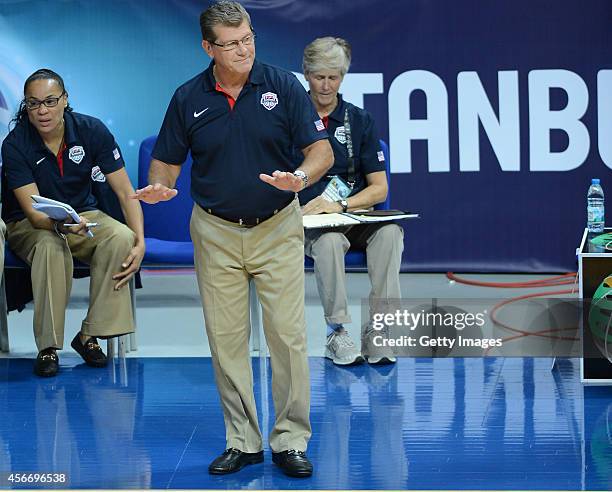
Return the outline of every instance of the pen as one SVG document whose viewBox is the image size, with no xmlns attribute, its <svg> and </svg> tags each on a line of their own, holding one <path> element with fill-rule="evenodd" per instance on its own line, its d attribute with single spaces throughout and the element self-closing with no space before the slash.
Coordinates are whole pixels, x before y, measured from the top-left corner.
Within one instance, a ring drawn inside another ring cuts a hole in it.
<svg viewBox="0 0 612 492">
<path fill-rule="evenodd" d="M 98 223 L 93 222 L 91 223 L 87 223 L 84 225 L 88 228 L 92 228 L 98 226 Z M 80 224 L 73 223 L 69 223 L 67 224 L 63 224 L 64 227 L 74 227 L 80 225 Z"/>
</svg>

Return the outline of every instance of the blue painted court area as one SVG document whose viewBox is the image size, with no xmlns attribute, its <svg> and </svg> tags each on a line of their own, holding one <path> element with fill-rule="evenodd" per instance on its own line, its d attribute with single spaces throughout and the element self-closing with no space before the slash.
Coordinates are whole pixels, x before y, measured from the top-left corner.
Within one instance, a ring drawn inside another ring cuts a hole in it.
<svg viewBox="0 0 612 492">
<path fill-rule="evenodd" d="M 60 472 L 68 474 L 70 488 L 311 489 L 499 489 L 612 490 L 612 388 L 581 386 L 577 360 L 560 360 L 551 372 L 551 359 L 400 359 L 396 366 L 339 368 L 322 358 L 311 357 L 313 435 L 308 452 L 316 469 L 312 479 L 288 479 L 273 465 L 267 448 L 265 464 L 250 466 L 231 476 L 209 476 L 206 467 L 224 448 L 224 428 L 210 358 L 127 358 L 103 370 L 86 367 L 76 357 L 63 357 L 59 377 L 44 380 L 33 376 L 31 359 L 0 359 L 0 472 Z M 255 387 L 262 431 L 266 434 L 274 424 L 268 364 L 254 358 Z"/>
</svg>

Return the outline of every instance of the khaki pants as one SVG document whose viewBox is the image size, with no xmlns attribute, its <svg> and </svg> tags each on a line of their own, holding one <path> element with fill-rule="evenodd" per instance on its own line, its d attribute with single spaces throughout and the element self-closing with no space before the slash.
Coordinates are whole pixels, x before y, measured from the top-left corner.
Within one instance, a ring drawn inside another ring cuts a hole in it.
<svg viewBox="0 0 612 492">
<path fill-rule="evenodd" d="M 33 228 L 27 219 L 8 224 L 8 239 L 10 248 L 21 258 L 30 265 L 34 299 L 34 333 L 37 347 L 39 351 L 49 347 L 63 348 L 65 313 L 71 291 L 74 257 L 90 265 L 91 274 L 88 313 L 81 326 L 81 332 L 86 335 L 100 337 L 111 337 L 135 331 L 130 294 L 127 285 L 117 292 L 113 288 L 116 282 L 112 278 L 113 274 L 120 272 L 122 263 L 133 246 L 135 235 L 128 227 L 102 212 L 96 210 L 81 213 L 89 222 L 98 222 L 98 227 L 93 229 L 94 237 L 90 238 L 68 233 L 65 240 L 52 231 Z"/>
<path fill-rule="evenodd" d="M 403 229 L 396 224 L 377 223 L 333 230 L 325 229 L 306 230 L 305 245 L 306 254 L 314 259 L 314 269 L 319 294 L 324 310 L 325 321 L 329 324 L 351 323 L 351 318 L 348 309 L 348 304 L 345 280 L 345 270 L 344 257 L 349 248 L 366 251 L 368 274 L 371 282 L 370 309 L 376 311 L 381 300 L 400 299 L 401 295 L 399 274 L 403 249 Z M 363 320 L 365 324 L 369 320 Z"/>
<path fill-rule="evenodd" d="M 252 367 L 249 352 L 249 306 L 248 287 L 249 277 L 253 277 L 262 306 L 264 330 L 271 357 L 272 373 L 272 388 L 276 417 L 275 425 L 269 437 L 270 448 L 276 453 L 290 449 L 305 450 L 311 434 L 309 418 L 310 384 L 306 344 L 306 330 L 304 312 L 303 232 L 300 209 L 296 199 L 273 217 L 252 228 L 243 227 L 208 214 L 197 205 L 193 209 L 190 228 L 195 251 L 195 264 L 217 385 L 223 409 L 226 432 L 227 445 L 250 453 L 262 450 L 262 438 L 258 423 L 253 391 Z"/>
</svg>

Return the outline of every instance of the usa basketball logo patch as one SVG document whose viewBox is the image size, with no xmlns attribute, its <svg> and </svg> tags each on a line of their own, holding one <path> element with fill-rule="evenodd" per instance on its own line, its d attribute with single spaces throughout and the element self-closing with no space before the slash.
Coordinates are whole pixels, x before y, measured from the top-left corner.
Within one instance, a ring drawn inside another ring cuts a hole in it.
<svg viewBox="0 0 612 492">
<path fill-rule="evenodd" d="M 85 155 L 85 152 L 82 146 L 73 146 L 69 151 L 69 159 L 73 161 L 76 165 L 80 164 L 83 159 Z"/>
<path fill-rule="evenodd" d="M 94 166 L 92 169 L 91 173 L 91 177 L 92 181 L 98 182 L 102 182 L 101 183 L 106 181 L 106 177 L 105 176 L 102 172 L 99 166 Z"/>
<path fill-rule="evenodd" d="M 271 92 L 267 92 L 263 94 L 262 94 L 260 102 L 263 107 L 269 111 L 275 108 L 278 104 L 278 99 L 277 94 Z"/>
</svg>

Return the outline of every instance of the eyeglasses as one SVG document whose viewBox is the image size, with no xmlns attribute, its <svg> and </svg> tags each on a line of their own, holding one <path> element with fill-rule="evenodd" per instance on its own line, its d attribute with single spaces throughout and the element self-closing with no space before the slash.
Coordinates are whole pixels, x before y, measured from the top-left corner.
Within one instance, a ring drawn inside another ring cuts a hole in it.
<svg viewBox="0 0 612 492">
<path fill-rule="evenodd" d="M 240 40 L 231 41 L 222 44 L 211 41 L 209 42 L 212 44 L 223 49 L 225 51 L 232 51 L 237 49 L 241 45 L 246 46 L 250 46 L 254 43 L 256 36 L 255 32 L 251 32 L 251 33 L 247 35 Z"/>
<path fill-rule="evenodd" d="M 34 110 L 38 109 L 42 105 L 48 108 L 54 107 L 58 105 L 59 100 L 64 96 L 65 92 L 61 92 L 63 93 L 58 97 L 49 97 L 42 101 L 35 99 L 25 99 L 25 105 L 28 110 Z"/>
</svg>

